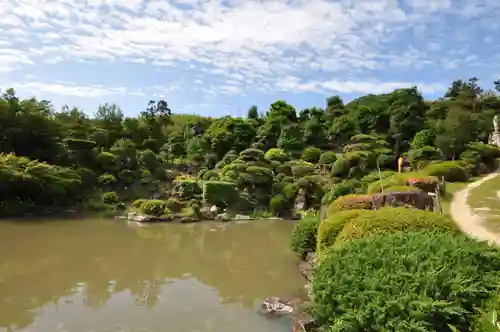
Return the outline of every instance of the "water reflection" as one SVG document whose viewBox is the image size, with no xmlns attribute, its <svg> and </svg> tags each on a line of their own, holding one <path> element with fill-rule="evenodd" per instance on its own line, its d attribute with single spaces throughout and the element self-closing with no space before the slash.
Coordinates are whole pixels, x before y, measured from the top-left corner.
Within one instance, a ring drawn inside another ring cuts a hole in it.
<svg viewBox="0 0 500 332">
<path fill-rule="evenodd" d="M 288 247 L 292 223 L 285 221 L 261 221 L 244 224 L 227 224 L 205 223 L 189 225 L 164 224 L 142 227 L 120 221 L 83 220 L 34 223 L 0 223 L 0 327 L 14 331 L 170 331 L 174 332 L 209 331 L 280 331 L 275 322 L 267 320 L 255 313 L 255 306 L 262 298 L 273 295 L 297 295 L 303 292 L 303 281 L 296 271 L 296 261 Z M 283 332 L 288 329 L 283 322 Z"/>
</svg>

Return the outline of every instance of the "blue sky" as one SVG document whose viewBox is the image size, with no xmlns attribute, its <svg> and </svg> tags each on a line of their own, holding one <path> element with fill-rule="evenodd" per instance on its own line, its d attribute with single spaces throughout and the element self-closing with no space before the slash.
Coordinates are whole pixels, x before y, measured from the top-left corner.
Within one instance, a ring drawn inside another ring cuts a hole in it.
<svg viewBox="0 0 500 332">
<path fill-rule="evenodd" d="M 441 96 L 453 79 L 477 76 L 484 87 L 489 88 L 492 81 L 500 77 L 500 1 L 492 0 L 169 0 L 0 0 L 0 88 L 14 87 L 22 97 L 34 96 L 52 101 L 57 108 L 64 104 L 75 105 L 92 114 L 99 104 L 107 102 L 117 103 L 127 115 L 136 115 L 145 108 L 148 100 L 161 98 L 168 101 L 174 113 L 192 113 L 215 116 L 230 114 L 235 116 L 244 115 L 251 105 L 257 105 L 262 112 L 275 100 L 284 99 L 299 109 L 312 106 L 324 106 L 326 97 L 337 94 L 348 100 L 364 94 L 389 92 L 396 88 L 416 85 L 427 98 Z"/>
</svg>

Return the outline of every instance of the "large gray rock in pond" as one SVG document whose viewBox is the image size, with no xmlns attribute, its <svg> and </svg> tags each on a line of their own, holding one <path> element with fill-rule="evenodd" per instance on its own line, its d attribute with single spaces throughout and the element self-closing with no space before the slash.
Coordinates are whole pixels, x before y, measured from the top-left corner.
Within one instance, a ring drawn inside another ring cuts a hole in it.
<svg viewBox="0 0 500 332">
<path fill-rule="evenodd" d="M 260 312 L 270 317 L 278 317 L 291 314 L 294 312 L 293 301 L 290 299 L 282 299 L 278 297 L 269 297 L 263 301 L 261 305 Z"/>
</svg>

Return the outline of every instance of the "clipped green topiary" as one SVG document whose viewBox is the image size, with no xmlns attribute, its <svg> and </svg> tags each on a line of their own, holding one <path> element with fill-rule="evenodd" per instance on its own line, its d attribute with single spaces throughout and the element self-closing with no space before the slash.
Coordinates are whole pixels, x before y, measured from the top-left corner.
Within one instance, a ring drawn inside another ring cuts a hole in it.
<svg viewBox="0 0 500 332">
<path fill-rule="evenodd" d="M 338 235 L 342 230 L 347 222 L 356 218 L 362 213 L 367 212 L 366 210 L 350 210 L 348 211 L 342 211 L 334 214 L 321 222 L 318 229 L 317 238 L 317 246 L 316 251 L 318 254 L 333 245 Z"/>
<path fill-rule="evenodd" d="M 185 200 L 189 200 L 195 197 L 195 195 L 201 194 L 201 190 L 199 186 L 197 181 L 193 179 L 176 179 L 174 182 L 174 187 L 178 196 Z"/>
<path fill-rule="evenodd" d="M 412 186 L 398 185 L 391 185 L 386 188 L 384 186 L 384 191 L 382 191 L 386 193 L 389 192 L 403 192 L 416 191 L 420 191 L 420 189 Z"/>
<path fill-rule="evenodd" d="M 337 159 L 337 155 L 332 151 L 328 151 L 323 153 L 322 153 L 319 160 L 319 164 L 324 165 L 333 165 Z"/>
<path fill-rule="evenodd" d="M 388 235 L 379 235 L 355 241 L 340 249 L 332 248 L 323 255 L 321 263 L 316 267 L 312 287 L 312 298 L 311 313 L 318 324 L 327 327 L 327 331 L 390 331 L 399 332 L 418 331 L 422 332 L 441 331 L 451 331 L 450 325 L 460 331 L 470 331 L 475 317 L 475 309 L 490 298 L 500 283 L 500 251 L 462 235 L 424 231 L 418 232 L 399 232 Z"/>
<path fill-rule="evenodd" d="M 428 165 L 424 170 L 428 175 L 435 176 L 439 178 L 444 177 L 444 180 L 452 182 L 467 181 L 469 177 L 469 175 L 465 168 L 461 166 L 460 162 L 456 161 L 446 161 L 444 162 L 436 163 Z"/>
<path fill-rule="evenodd" d="M 157 216 L 161 216 L 165 212 L 166 206 L 166 202 L 162 200 L 147 200 L 142 204 L 140 208 L 143 213 L 147 215 Z"/>
<path fill-rule="evenodd" d="M 319 220 L 317 216 L 312 215 L 308 215 L 297 222 L 292 232 L 291 245 L 292 250 L 298 254 L 302 259 L 310 252 L 314 252 L 316 248 L 316 235 L 318 230 Z"/>
<path fill-rule="evenodd" d="M 106 192 L 102 194 L 102 202 L 106 204 L 116 204 L 118 201 L 118 197 L 116 192 L 114 191 L 110 192 Z"/>
<path fill-rule="evenodd" d="M 355 193 L 360 184 L 358 181 L 352 180 L 347 180 L 333 185 L 329 192 L 324 195 L 322 200 L 322 204 L 327 205 L 339 197 Z"/>
<path fill-rule="evenodd" d="M 143 203 L 147 201 L 147 199 L 139 199 L 135 200 L 132 204 L 132 207 L 136 208 L 140 208 Z"/>
<path fill-rule="evenodd" d="M 216 181 L 204 181 L 203 186 L 203 199 L 207 204 L 214 205 L 221 207 L 225 207 L 237 200 L 238 196 L 235 183 L 230 182 Z"/>
<path fill-rule="evenodd" d="M 166 204 L 167 209 L 172 212 L 180 212 L 183 206 L 182 202 L 178 199 L 174 197 L 171 197 L 167 199 Z"/>
<path fill-rule="evenodd" d="M 328 217 L 329 217 L 338 212 L 348 210 L 355 210 L 360 209 L 371 210 L 373 206 L 372 197 L 371 195 L 347 195 L 338 198 L 329 205 L 328 210 Z"/>
<path fill-rule="evenodd" d="M 339 245 L 346 241 L 370 236 L 381 233 L 390 233 L 400 231 L 410 231 L 423 229 L 456 232 L 457 230 L 455 224 L 450 217 L 444 216 L 433 212 L 414 209 L 410 209 L 403 207 L 385 207 L 374 211 L 369 211 L 346 223 L 344 227 L 337 237 L 335 244 Z"/>
<path fill-rule="evenodd" d="M 284 195 L 280 194 L 278 194 L 270 198 L 269 205 L 270 210 L 273 215 L 278 216 L 282 215 L 286 212 L 287 204 L 288 203 Z"/>
</svg>

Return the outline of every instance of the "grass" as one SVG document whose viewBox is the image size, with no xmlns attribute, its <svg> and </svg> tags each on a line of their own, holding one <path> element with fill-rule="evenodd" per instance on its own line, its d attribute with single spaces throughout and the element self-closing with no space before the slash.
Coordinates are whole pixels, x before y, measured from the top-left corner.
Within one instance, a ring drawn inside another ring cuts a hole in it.
<svg viewBox="0 0 500 332">
<path fill-rule="evenodd" d="M 446 182 L 446 191 L 445 195 L 441 198 L 441 201 L 443 209 L 443 214 L 446 215 L 450 215 L 451 205 L 451 201 L 452 203 L 454 193 L 455 193 L 465 188 L 469 184 L 481 178 L 482 177 L 473 177 L 468 180 L 469 181 L 463 182 Z"/>
<path fill-rule="evenodd" d="M 500 176 L 497 177 L 485 182 L 479 186 L 470 190 L 468 198 L 468 204 L 474 209 L 476 213 L 483 217 L 486 222 L 487 227 L 488 227 L 494 231 L 500 231 L 500 196 L 496 193 L 500 192 Z"/>
</svg>

